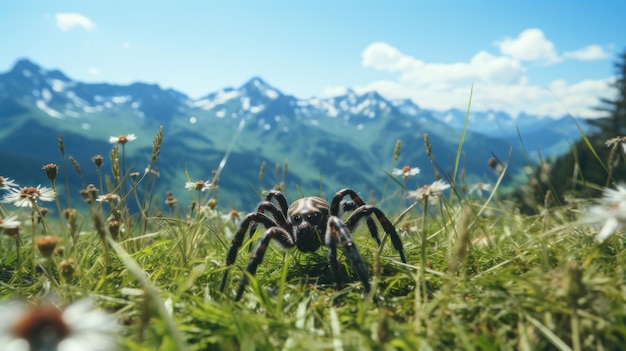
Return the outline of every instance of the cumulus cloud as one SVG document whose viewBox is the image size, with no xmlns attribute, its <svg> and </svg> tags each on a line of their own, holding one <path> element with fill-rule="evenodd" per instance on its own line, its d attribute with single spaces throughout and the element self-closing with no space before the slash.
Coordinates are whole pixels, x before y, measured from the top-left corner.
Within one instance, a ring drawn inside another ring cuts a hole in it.
<svg viewBox="0 0 626 351">
<path fill-rule="evenodd" d="M 597 45 L 590 45 L 576 51 L 570 52 L 566 52 L 562 55 L 567 58 L 571 58 L 585 61 L 598 60 L 606 59 L 610 57 L 609 53 L 606 52 L 601 46 Z"/>
<path fill-rule="evenodd" d="M 508 39 L 498 44 L 502 55 L 495 55 L 485 51 L 479 51 L 467 61 L 447 63 L 426 62 L 407 54 L 387 43 L 377 42 L 367 45 L 362 54 L 362 66 L 389 73 L 391 77 L 351 88 L 358 93 L 376 91 L 390 99 L 411 99 L 424 108 L 439 110 L 467 108 L 471 87 L 473 86 L 472 108 L 478 110 L 495 110 L 504 111 L 514 116 L 524 113 L 542 116 L 559 117 L 571 113 L 575 116 L 589 118 L 598 116 L 598 112 L 592 108 L 598 105 L 598 97 L 611 97 L 613 93 L 609 85 L 611 78 L 573 82 L 556 79 L 545 85 L 533 84 L 527 76 L 528 68 L 524 66 L 524 62 L 532 61 L 555 64 L 561 60 L 553 44 L 545 38 L 540 30 L 530 29 L 523 32 L 515 39 Z M 574 52 L 564 54 L 562 56 L 580 60 L 600 59 L 607 56 L 603 49 L 595 44 Z M 328 87 L 325 92 L 327 96 L 337 96 L 347 91 L 345 87 Z"/>
<path fill-rule="evenodd" d="M 545 37 L 543 32 L 539 29 L 534 28 L 525 30 L 516 38 L 508 38 L 496 43 L 499 48 L 501 53 L 521 61 L 539 61 L 547 63 L 552 63 L 560 61 L 559 57 L 553 43 Z"/>
<path fill-rule="evenodd" d="M 95 23 L 87 17 L 81 14 L 77 13 L 56 13 L 55 16 L 56 25 L 63 31 L 67 31 L 72 29 L 76 27 L 81 27 L 87 30 L 93 30 L 95 27 Z"/>
<path fill-rule="evenodd" d="M 484 51 L 480 51 L 468 62 L 459 62 L 450 64 L 434 63 L 426 63 L 405 54 L 388 44 L 379 42 L 369 45 L 362 54 L 362 66 L 400 74 L 400 80 L 408 83 L 425 85 L 458 82 L 490 81 L 494 82 L 513 83 L 518 82 L 523 76 L 525 70 L 517 60 L 506 57 L 496 57 Z"/>
</svg>

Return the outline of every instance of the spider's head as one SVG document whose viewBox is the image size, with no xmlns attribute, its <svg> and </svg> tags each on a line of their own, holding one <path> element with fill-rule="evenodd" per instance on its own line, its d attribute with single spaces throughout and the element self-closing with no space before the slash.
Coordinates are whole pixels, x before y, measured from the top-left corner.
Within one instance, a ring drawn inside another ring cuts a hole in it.
<svg viewBox="0 0 626 351">
<path fill-rule="evenodd" d="M 329 206 L 326 201 L 318 197 L 305 197 L 292 203 L 288 210 L 289 221 L 296 228 L 295 239 L 297 247 L 300 251 L 307 252 L 312 252 L 316 250 L 321 246 L 326 228 L 329 212 Z"/>
</svg>

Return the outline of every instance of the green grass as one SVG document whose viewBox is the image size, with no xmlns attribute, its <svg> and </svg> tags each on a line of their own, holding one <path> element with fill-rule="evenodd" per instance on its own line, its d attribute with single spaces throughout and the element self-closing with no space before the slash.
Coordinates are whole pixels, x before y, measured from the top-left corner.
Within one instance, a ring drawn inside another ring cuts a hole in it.
<svg viewBox="0 0 626 351">
<path fill-rule="evenodd" d="M 622 237 L 616 235 L 600 246 L 594 240 L 595 231 L 580 224 L 579 220 L 590 199 L 562 206 L 544 208 L 542 214 L 531 216 L 520 213 L 514 204 L 499 199 L 498 189 L 492 198 L 471 197 L 458 187 L 430 205 L 424 217 L 419 203 L 404 216 L 399 215 L 409 207 L 398 182 L 390 182 L 388 193 L 398 194 L 395 199 L 384 199 L 402 204 L 397 213 L 387 213 L 403 239 L 408 262 L 404 265 L 388 243 L 380 252 L 364 226 L 352 234 L 369 271 L 375 292 L 367 296 L 342 255 L 340 259 L 347 284 L 342 291 L 336 291 L 323 248 L 312 255 L 270 247 L 240 302 L 232 299 L 254 243 L 262 233 L 262 228 L 241 247 L 224 294 L 218 290 L 224 272 L 226 253 L 237 226 L 221 217 L 231 209 L 214 208 L 215 212 L 191 211 L 187 202 L 180 201 L 173 210 L 154 200 L 145 178 L 139 178 L 137 187 L 128 186 L 128 194 L 122 194 L 122 187 L 112 184 L 109 191 L 126 199 L 113 207 L 97 202 L 78 212 L 73 231 L 55 213 L 46 217 L 47 233 L 63 237 L 64 252 L 45 259 L 36 251 L 36 262 L 44 271 L 32 271 L 31 233 L 38 237 L 44 228 L 40 224 L 30 227 L 30 212 L 7 204 L 0 208 L 1 215 L 17 214 L 22 222 L 19 266 L 15 237 L 0 235 L 0 260 L 3 271 L 0 293 L 2 300 L 21 298 L 34 301 L 54 296 L 64 304 L 89 295 L 115 316 L 121 327 L 119 342 L 122 350 L 416 350 L 497 350 L 588 349 L 607 350 L 620 349 L 626 340 L 626 252 Z M 74 259 L 77 271 L 70 277 L 61 276 L 59 266 L 67 258 Z M 113 215 L 125 227 L 116 240 L 106 229 Z M 144 218 L 133 209 L 136 194 L 141 209 L 152 205 Z M 206 206 L 218 193 L 204 193 L 199 205 Z M 421 255 L 422 234 L 427 233 L 425 257 Z M 94 217 L 102 221 L 105 228 L 98 231 Z M 77 196 L 72 203 L 83 201 Z M 373 189 L 354 189 L 363 192 Z"/>
</svg>

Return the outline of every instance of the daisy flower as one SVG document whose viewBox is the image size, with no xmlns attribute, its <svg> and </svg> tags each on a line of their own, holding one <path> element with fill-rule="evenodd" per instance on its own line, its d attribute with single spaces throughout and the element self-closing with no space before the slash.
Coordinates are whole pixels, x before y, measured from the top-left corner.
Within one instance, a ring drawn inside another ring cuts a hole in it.
<svg viewBox="0 0 626 351">
<path fill-rule="evenodd" d="M 117 328 L 113 317 L 101 310 L 93 309 L 92 300 L 86 299 L 77 302 L 62 310 L 49 303 L 41 303 L 31 306 L 20 303 L 11 303 L 0 306 L 0 344 L 5 351 L 52 350 L 63 351 L 72 351 L 76 350 L 93 351 L 105 351 L 112 350 L 117 346 L 113 335 Z"/>
<path fill-rule="evenodd" d="M 423 186 L 417 190 L 413 191 L 407 191 L 407 197 L 415 199 L 417 201 L 430 198 L 435 198 L 442 193 L 442 192 L 450 187 L 450 185 L 441 180 L 437 180 L 431 184 L 428 184 Z"/>
<path fill-rule="evenodd" d="M 396 168 L 395 167 L 392 171 L 392 175 L 398 176 L 402 176 L 402 178 L 405 178 L 414 176 L 420 173 L 420 169 L 417 167 L 413 167 L 413 168 L 407 165 L 400 169 Z"/>
<path fill-rule="evenodd" d="M 491 184 L 487 183 L 478 182 L 470 187 L 469 192 L 471 195 L 474 191 L 475 192 L 481 197 L 483 196 L 482 192 L 484 191 L 488 193 L 491 191 Z"/>
<path fill-rule="evenodd" d="M 234 223 L 233 224 L 237 225 L 240 223 L 241 219 L 241 217 L 238 211 L 234 209 L 229 212 L 225 214 L 222 214 L 221 219 L 225 222 L 231 221 Z"/>
<path fill-rule="evenodd" d="M 4 230 L 8 230 L 9 231 L 14 230 L 19 228 L 21 224 L 21 222 L 17 221 L 17 217 L 18 216 L 14 215 L 13 216 L 9 216 L 5 218 L 0 218 L 0 233 Z"/>
<path fill-rule="evenodd" d="M 109 194 L 101 195 L 97 196 L 96 201 L 99 202 L 118 202 L 121 200 L 119 196 L 117 194 L 107 193 Z"/>
<path fill-rule="evenodd" d="M 212 184 L 208 181 L 204 182 L 206 181 L 198 180 L 200 181 L 192 182 L 186 182 L 185 187 L 186 189 L 190 191 L 195 190 L 204 191 L 213 188 Z"/>
<path fill-rule="evenodd" d="M 617 230 L 626 227 L 626 185 L 620 184 L 615 189 L 605 188 L 603 196 L 598 205 L 589 208 L 583 221 L 587 224 L 600 227 L 601 226 L 600 232 L 596 235 L 596 242 L 602 243 L 612 234 Z"/>
<path fill-rule="evenodd" d="M 128 142 L 136 140 L 137 138 L 135 134 L 130 134 L 126 135 L 120 135 L 116 137 L 112 136 L 109 137 L 109 143 L 115 144 L 116 143 L 123 145 L 127 143 Z"/>
<path fill-rule="evenodd" d="M 52 188 L 39 186 L 35 187 L 24 187 L 20 189 L 14 188 L 9 189 L 9 193 L 5 195 L 2 199 L 2 203 L 10 203 L 16 206 L 21 207 L 32 207 L 33 202 L 35 202 L 39 200 L 44 201 L 54 201 L 56 197 L 56 192 Z"/>
<path fill-rule="evenodd" d="M 15 183 L 15 181 L 8 178 L 6 178 L 2 176 L 0 176 L 0 189 L 8 189 L 19 186 Z"/>
</svg>

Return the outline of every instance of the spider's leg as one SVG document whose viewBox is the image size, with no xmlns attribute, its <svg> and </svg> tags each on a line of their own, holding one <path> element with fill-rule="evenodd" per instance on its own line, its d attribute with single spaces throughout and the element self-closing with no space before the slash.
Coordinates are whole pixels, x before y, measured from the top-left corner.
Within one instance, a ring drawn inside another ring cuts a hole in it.
<svg viewBox="0 0 626 351">
<path fill-rule="evenodd" d="M 329 248 L 329 262 L 337 283 L 338 288 L 340 288 L 341 284 L 340 276 L 338 270 L 336 255 L 336 246 L 338 243 L 342 245 L 344 252 L 347 257 L 351 267 L 356 274 L 358 278 L 362 283 L 366 292 L 370 291 L 369 277 L 364 263 L 361 256 L 358 251 L 350 236 L 348 227 L 336 216 L 331 216 L 328 221 L 328 227 L 326 231 L 326 236 L 325 240 L 326 244 Z"/>
<path fill-rule="evenodd" d="M 254 212 L 259 213 L 265 213 L 265 211 L 270 212 L 273 216 L 278 225 L 285 228 L 289 227 L 287 223 L 286 214 L 288 212 L 282 212 L 278 209 L 274 203 L 268 201 L 264 201 L 259 204 Z M 252 222 L 250 226 L 249 234 L 251 239 L 256 231 L 259 222 Z"/>
<path fill-rule="evenodd" d="M 333 198 L 331 203 L 330 210 L 330 214 L 338 217 L 341 215 L 340 210 L 344 212 L 358 209 L 359 207 L 366 206 L 365 202 L 362 199 L 356 192 L 349 188 L 345 188 L 338 191 Z M 375 223 L 372 218 L 369 217 L 365 220 L 372 238 L 377 242 L 378 247 L 382 244 L 378 234 L 378 230 Z M 341 203 L 341 201 L 348 195 L 352 200 Z M 354 226 L 349 229 L 354 231 Z"/>
<path fill-rule="evenodd" d="M 282 246 L 286 248 L 292 248 L 295 246 L 295 242 L 291 235 L 284 229 L 280 227 L 275 226 L 266 230 L 260 239 L 258 244 L 251 256 L 236 294 L 235 301 L 239 301 L 248 282 L 247 272 L 251 275 L 255 275 L 259 264 L 262 262 L 267 248 L 271 240 L 274 239 Z"/>
<path fill-rule="evenodd" d="M 406 259 L 404 254 L 402 242 L 396 231 L 395 227 L 380 209 L 374 206 L 369 205 L 365 205 L 356 209 L 346 220 L 346 225 L 350 231 L 354 230 L 357 224 L 363 217 L 367 217 L 368 222 L 368 226 L 372 232 L 372 230 L 369 221 L 372 221 L 371 216 L 375 215 L 383 228 L 389 235 L 393 246 L 399 254 L 402 262 L 406 264 Z M 372 236 L 377 236 L 377 234 L 372 233 Z M 373 225 L 375 231 L 376 230 L 375 225 Z"/>
<path fill-rule="evenodd" d="M 229 267 L 235 262 L 238 250 L 242 244 L 245 234 L 251 223 L 262 223 L 266 228 L 275 227 L 278 225 L 275 220 L 262 213 L 256 212 L 252 212 L 246 216 L 240 225 L 232 240 L 231 245 L 226 258 L 226 266 Z M 228 279 L 229 269 L 226 269 L 220 287 L 220 291 L 224 291 L 225 286 Z"/>
<path fill-rule="evenodd" d="M 259 212 L 263 213 L 267 208 L 262 206 L 264 202 L 272 203 L 272 199 L 276 199 L 278 203 L 280 212 L 282 213 L 282 217 L 286 219 L 288 210 L 288 204 L 284 194 L 279 191 L 275 190 L 270 190 L 264 197 L 263 201 L 257 208 L 254 212 Z M 257 228 L 257 224 L 254 222 L 250 228 L 250 236 L 253 235 Z M 275 217 L 279 217 L 276 213 L 272 211 L 272 213 Z"/>
</svg>

